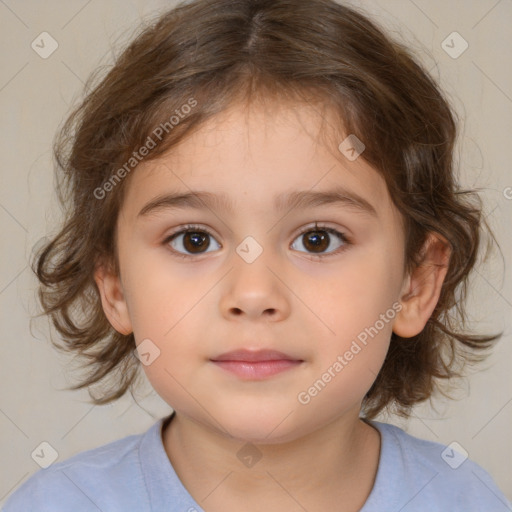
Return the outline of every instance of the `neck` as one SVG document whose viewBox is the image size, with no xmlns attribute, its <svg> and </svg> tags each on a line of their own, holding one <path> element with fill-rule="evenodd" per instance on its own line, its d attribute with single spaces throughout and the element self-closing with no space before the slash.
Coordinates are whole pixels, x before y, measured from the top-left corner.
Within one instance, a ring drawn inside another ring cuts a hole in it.
<svg viewBox="0 0 512 512">
<path fill-rule="evenodd" d="M 195 500 L 207 511 L 228 510 L 250 510 L 248 503 L 259 504 L 254 510 L 261 509 L 261 498 L 265 497 L 265 504 L 275 503 L 275 507 L 266 506 L 266 511 L 277 510 L 324 510 L 323 505 L 332 507 L 333 499 L 342 499 L 346 511 L 360 510 L 371 491 L 377 470 L 380 447 L 380 435 L 375 429 L 358 418 L 358 409 L 336 419 L 318 430 L 288 442 L 256 445 L 226 436 L 181 414 L 175 414 L 162 433 L 165 450 L 180 480 Z"/>
</svg>

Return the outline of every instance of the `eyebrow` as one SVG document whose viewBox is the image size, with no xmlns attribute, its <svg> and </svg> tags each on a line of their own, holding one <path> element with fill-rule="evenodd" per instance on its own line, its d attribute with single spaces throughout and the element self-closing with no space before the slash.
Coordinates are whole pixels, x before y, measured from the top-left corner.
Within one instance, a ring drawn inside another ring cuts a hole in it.
<svg viewBox="0 0 512 512">
<path fill-rule="evenodd" d="M 329 205 L 337 205 L 354 211 L 354 212 L 377 217 L 377 213 L 374 207 L 365 199 L 359 195 L 342 187 L 337 187 L 326 191 L 295 191 L 279 194 L 274 201 L 274 207 L 277 212 L 288 211 L 294 208 L 303 209 Z M 169 193 L 155 197 L 140 210 L 137 217 L 142 217 L 150 214 L 168 210 L 188 208 L 202 210 L 208 209 L 234 213 L 233 203 L 225 193 L 217 194 L 200 190 L 183 193 Z"/>
</svg>

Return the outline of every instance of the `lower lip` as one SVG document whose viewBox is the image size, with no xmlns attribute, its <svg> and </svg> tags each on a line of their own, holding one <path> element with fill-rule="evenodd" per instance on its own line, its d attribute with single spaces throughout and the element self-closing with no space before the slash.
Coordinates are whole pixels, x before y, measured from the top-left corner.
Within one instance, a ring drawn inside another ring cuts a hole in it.
<svg viewBox="0 0 512 512">
<path fill-rule="evenodd" d="M 294 368 L 301 364 L 301 361 L 283 360 L 270 360 L 266 361 L 211 361 L 216 365 L 225 370 L 234 374 L 240 378 L 248 380 L 261 380 Z"/>
</svg>

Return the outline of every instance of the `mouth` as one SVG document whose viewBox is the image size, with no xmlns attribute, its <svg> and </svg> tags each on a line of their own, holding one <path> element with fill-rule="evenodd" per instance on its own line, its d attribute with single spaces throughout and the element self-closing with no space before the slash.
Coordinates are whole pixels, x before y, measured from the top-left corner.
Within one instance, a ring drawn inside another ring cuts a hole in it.
<svg viewBox="0 0 512 512">
<path fill-rule="evenodd" d="M 260 350 L 256 351 L 242 350 L 238 350 L 222 354 L 209 360 L 215 365 L 223 370 L 233 374 L 243 380 L 262 380 L 300 366 L 304 361 L 284 353 L 272 350 Z"/>
</svg>

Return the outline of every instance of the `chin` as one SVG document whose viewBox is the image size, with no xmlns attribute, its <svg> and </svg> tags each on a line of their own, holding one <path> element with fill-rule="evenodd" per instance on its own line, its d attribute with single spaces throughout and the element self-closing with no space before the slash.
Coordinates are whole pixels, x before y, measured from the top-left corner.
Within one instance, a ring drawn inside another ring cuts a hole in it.
<svg viewBox="0 0 512 512">
<path fill-rule="evenodd" d="M 223 418 L 222 425 L 229 433 L 231 437 L 245 443 L 262 444 L 279 444 L 293 441 L 305 434 L 307 430 L 306 426 L 301 424 L 300 420 L 297 416 L 297 411 L 282 407 L 271 408 L 270 406 L 264 407 L 260 405 L 253 408 L 247 407 L 243 407 L 236 408 L 232 406 L 224 411 L 216 417 Z"/>
</svg>

